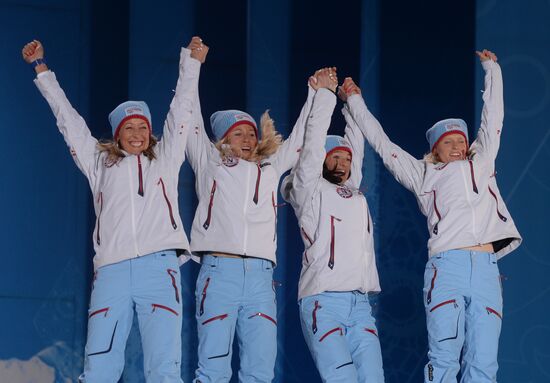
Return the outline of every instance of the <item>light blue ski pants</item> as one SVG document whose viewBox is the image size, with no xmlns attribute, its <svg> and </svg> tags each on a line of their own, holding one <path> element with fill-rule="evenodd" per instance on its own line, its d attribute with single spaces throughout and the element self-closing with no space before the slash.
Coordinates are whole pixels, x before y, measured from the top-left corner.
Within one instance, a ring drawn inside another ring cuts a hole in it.
<svg viewBox="0 0 550 383">
<path fill-rule="evenodd" d="M 368 295 L 353 290 L 353 292 L 328 292 L 306 297 L 300 300 L 300 314 L 303 334 L 323 382 L 334 383 L 384 383 L 384 376 L 380 344 L 374 319 L 372 315 Z"/>
<path fill-rule="evenodd" d="M 144 358 L 144 369 L 146 381 L 150 383 L 182 383 L 180 370 L 181 358 L 181 344 L 182 310 L 179 267 L 175 251 L 167 250 L 105 266 L 98 269 L 94 277 L 88 319 L 88 333 L 86 346 L 84 371 L 78 380 L 83 383 L 117 383 L 124 369 L 126 342 L 131 328 L 135 310 L 138 319 Z"/>
<path fill-rule="evenodd" d="M 198 349 L 198 365 L 195 382 L 206 383 L 214 383 L 229 382 L 232 374 L 231 363 L 233 339 L 236 331 L 239 347 L 240 369 L 238 374 L 240 383 L 267 383 L 273 381 L 277 347 L 277 320 L 275 292 L 273 285 L 273 266 L 270 261 L 256 258 L 232 258 L 204 255 L 196 286 L 196 314 L 199 344 Z"/>
<path fill-rule="evenodd" d="M 503 303 L 499 272 L 496 255 L 491 253 L 462 250 L 451 250 L 432 256 L 427 263 L 424 279 L 424 300 L 426 311 L 429 346 L 429 362 L 425 367 L 425 382 L 455 383 L 460 367 L 460 359 L 462 351 L 461 383 L 475 383 L 496 382 L 498 345 L 501 327 Z"/>
</svg>

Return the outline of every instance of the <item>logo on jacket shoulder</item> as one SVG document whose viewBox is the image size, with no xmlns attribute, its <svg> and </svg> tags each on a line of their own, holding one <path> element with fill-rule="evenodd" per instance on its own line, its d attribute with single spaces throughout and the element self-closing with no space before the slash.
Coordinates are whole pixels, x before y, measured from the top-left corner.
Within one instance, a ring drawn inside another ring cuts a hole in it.
<svg viewBox="0 0 550 383">
<path fill-rule="evenodd" d="M 345 187 L 337 187 L 336 190 L 337 193 L 343 198 L 347 199 L 352 197 L 353 193 L 349 188 Z"/>
<path fill-rule="evenodd" d="M 225 166 L 229 167 L 233 167 L 237 165 L 239 161 L 239 158 L 234 156 L 227 156 L 222 159 L 222 162 Z"/>
</svg>

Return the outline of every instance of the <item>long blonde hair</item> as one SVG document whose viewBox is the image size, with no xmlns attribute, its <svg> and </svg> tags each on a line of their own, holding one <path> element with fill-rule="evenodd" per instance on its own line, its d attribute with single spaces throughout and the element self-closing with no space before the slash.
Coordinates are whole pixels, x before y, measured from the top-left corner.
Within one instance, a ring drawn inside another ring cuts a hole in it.
<svg viewBox="0 0 550 383">
<path fill-rule="evenodd" d="M 99 152 L 107 152 L 107 157 L 105 162 L 108 167 L 112 166 L 119 162 L 125 155 L 121 149 L 117 141 L 114 141 L 112 138 L 107 140 L 100 140 L 97 145 Z M 156 155 L 154 151 L 154 147 L 158 144 L 158 139 L 153 135 L 149 135 L 149 144 L 148 148 L 141 153 L 146 156 L 150 160 L 156 159 Z"/>
<path fill-rule="evenodd" d="M 274 121 L 269 115 L 269 111 L 267 110 L 262 115 L 260 120 L 261 138 L 258 142 L 253 152 L 249 161 L 255 162 L 260 161 L 273 154 L 278 150 L 283 141 L 281 134 L 276 131 Z M 222 158 L 233 156 L 239 156 L 239 153 L 234 153 L 229 144 L 227 136 L 215 143 L 216 148 L 220 151 Z"/>
</svg>

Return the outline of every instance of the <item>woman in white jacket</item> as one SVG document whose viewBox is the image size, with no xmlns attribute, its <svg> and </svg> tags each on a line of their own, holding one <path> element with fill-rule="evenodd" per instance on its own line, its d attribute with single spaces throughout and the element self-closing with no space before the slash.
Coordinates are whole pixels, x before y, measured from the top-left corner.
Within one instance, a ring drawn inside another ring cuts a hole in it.
<svg viewBox="0 0 550 383">
<path fill-rule="evenodd" d="M 330 102 L 329 106 L 314 104 L 312 111 L 320 119 L 308 121 L 303 147 L 300 158 L 291 175 L 286 177 L 281 188 L 284 198 L 290 202 L 295 210 L 305 248 L 303 255 L 298 297 L 303 333 L 323 382 L 373 382 L 384 382 L 381 352 L 375 320 L 372 315 L 368 294 L 380 292 L 380 288 L 374 253 L 372 224 L 366 198 L 359 189 L 362 177 L 362 166 L 364 147 L 364 138 L 353 122 L 346 126 L 345 137 L 326 136 L 336 101 L 334 93 L 337 83 L 333 68 L 319 70 L 310 80 L 310 84 L 317 91 L 316 98 L 327 98 Z M 340 96 L 345 100 L 347 95 L 341 91 Z M 348 112 L 345 107 L 342 112 L 347 116 Z"/>
<path fill-rule="evenodd" d="M 247 112 L 227 110 L 214 113 L 210 120 L 216 143 L 211 142 L 206 133 L 202 119 L 197 118 L 195 130 L 190 132 L 187 144 L 186 155 L 196 176 L 196 189 L 199 200 L 191 232 L 191 250 L 202 265 L 196 284 L 196 314 L 199 343 L 196 382 L 228 382 L 232 376 L 231 365 L 232 348 L 235 332 L 238 338 L 240 351 L 239 382 L 272 382 L 277 348 L 277 323 L 275 294 L 272 277 L 276 262 L 277 190 L 280 177 L 297 162 L 302 144 L 306 120 L 312 105 L 314 92 L 310 89 L 307 101 L 288 139 L 283 142 L 266 112 L 261 118 L 261 138 L 254 120 Z M 197 116 L 200 116 L 199 91 L 195 90 Z"/>
<path fill-rule="evenodd" d="M 144 369 L 147 382 L 181 382 L 181 319 L 182 309 L 179 267 L 189 256 L 189 246 L 178 211 L 178 172 L 183 161 L 189 123 L 194 119 L 191 113 L 192 95 L 189 91 L 197 80 L 200 67 L 200 40 L 194 37 L 188 48 L 181 51 L 178 83 L 164 127 L 162 140 L 158 141 L 152 134 L 150 113 L 146 103 L 138 101 L 129 101 L 117 106 L 109 116 L 114 139 L 99 143 L 91 134 L 84 120 L 70 104 L 54 75 L 46 66 L 42 44 L 36 40 L 24 46 L 22 53 L 25 61 L 34 66 L 37 76 L 35 83 L 50 106 L 76 164 L 87 178 L 93 194 L 96 222 L 93 237 L 94 251 L 94 277 L 90 302 L 84 370 L 78 381 L 92 383 L 118 382 L 123 370 L 125 346 L 135 311 L 138 318 L 144 355 Z"/>
<path fill-rule="evenodd" d="M 485 73 L 484 103 L 479 130 L 475 141 L 469 146 L 466 124 L 462 119 L 449 119 L 438 122 L 426 132 L 431 152 L 422 160 L 417 160 L 389 140 L 377 121 L 368 110 L 361 97 L 359 88 L 348 78 L 344 83 L 344 89 L 347 94 L 351 120 L 356 122 L 371 145 L 381 157 L 386 167 L 402 185 L 415 194 L 422 212 L 427 217 L 430 236 L 428 243 L 429 257 L 424 276 L 424 294 L 429 340 L 429 361 L 425 368 L 425 382 L 456 382 L 462 353 L 461 382 L 495 382 L 498 367 L 497 358 L 502 316 L 502 294 L 497 260 L 520 246 L 521 238 L 499 192 L 495 177 L 495 161 L 499 146 L 503 123 L 503 105 L 502 74 L 495 55 L 489 51 L 477 52 Z"/>
</svg>

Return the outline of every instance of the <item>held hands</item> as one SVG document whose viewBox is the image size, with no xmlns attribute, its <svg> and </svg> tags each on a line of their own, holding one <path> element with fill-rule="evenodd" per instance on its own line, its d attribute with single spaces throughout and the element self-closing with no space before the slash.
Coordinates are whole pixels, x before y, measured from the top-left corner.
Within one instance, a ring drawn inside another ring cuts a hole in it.
<svg viewBox="0 0 550 383">
<path fill-rule="evenodd" d="M 322 88 L 326 88 L 331 90 L 332 92 L 336 92 L 336 88 L 338 83 L 336 72 L 336 67 L 332 67 L 328 68 L 323 68 L 316 71 L 314 75 L 309 78 L 309 85 L 315 90 Z"/>
<path fill-rule="evenodd" d="M 340 99 L 344 102 L 347 102 L 347 98 L 352 95 L 357 94 L 361 94 L 361 92 L 360 88 L 356 85 L 351 77 L 346 77 L 343 83 L 338 89 L 338 95 Z"/>
<path fill-rule="evenodd" d="M 482 62 L 489 60 L 493 60 L 495 62 L 497 62 L 498 58 L 497 57 L 493 52 L 486 49 L 483 49 L 483 51 L 476 51 L 476 53 L 480 59 L 481 63 Z"/>
<path fill-rule="evenodd" d="M 202 63 L 204 63 L 209 50 L 209 47 L 205 44 L 203 42 L 201 38 L 197 36 L 193 36 L 187 48 L 191 50 L 191 57 L 197 60 Z"/>
<path fill-rule="evenodd" d="M 38 59 L 44 59 L 44 50 L 42 45 L 39 40 L 34 40 L 28 43 L 23 47 L 22 52 L 22 56 L 25 62 L 30 64 Z"/>
</svg>

